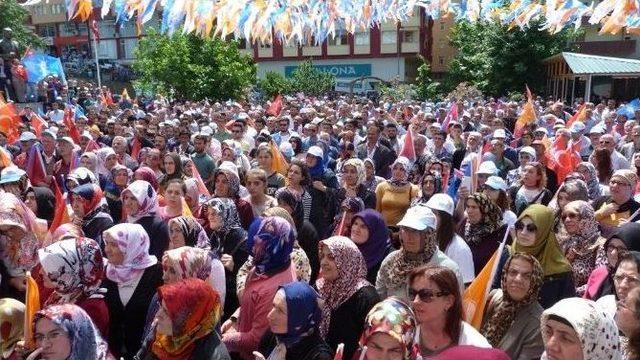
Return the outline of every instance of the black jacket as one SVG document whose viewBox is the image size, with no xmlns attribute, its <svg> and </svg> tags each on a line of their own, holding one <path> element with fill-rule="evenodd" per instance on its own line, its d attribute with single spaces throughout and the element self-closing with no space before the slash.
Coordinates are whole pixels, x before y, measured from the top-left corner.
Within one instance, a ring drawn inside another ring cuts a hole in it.
<svg viewBox="0 0 640 360">
<path fill-rule="evenodd" d="M 308 188 L 312 199 L 312 204 L 309 219 L 318 232 L 321 238 L 326 238 L 330 236 L 333 219 L 336 213 L 337 206 L 335 202 L 336 198 L 332 196 L 330 191 L 324 192 L 314 188 L 312 185 Z M 330 169 L 326 169 L 321 176 L 312 176 L 311 181 L 321 181 L 324 185 L 333 190 L 337 189 L 339 185 L 335 174 Z"/>
<path fill-rule="evenodd" d="M 103 232 L 114 225 L 114 223 L 111 217 L 108 213 L 104 211 L 100 211 L 93 216 L 89 219 L 84 219 L 82 227 L 83 232 L 85 237 L 90 238 L 96 241 L 100 246 L 104 254 L 104 243 L 102 237 Z"/>
<path fill-rule="evenodd" d="M 226 267 L 225 271 L 226 293 L 224 307 L 223 321 L 229 318 L 239 306 L 239 300 L 236 293 L 237 289 L 236 276 L 240 268 L 246 261 L 250 254 L 250 249 L 248 249 L 246 240 L 247 234 L 242 228 L 235 228 L 223 234 L 215 232 L 211 234 L 211 248 L 216 249 L 216 252 L 219 257 L 223 254 L 227 254 L 232 256 L 234 263 L 233 271 L 229 271 Z"/>
<path fill-rule="evenodd" d="M 375 164 L 375 174 L 382 177 L 387 179 L 391 177 L 391 165 L 395 160 L 397 156 L 395 152 L 382 144 L 378 143 L 378 147 L 373 154 L 372 159 Z M 358 158 L 363 159 L 367 158 L 367 146 L 366 142 L 357 146 L 357 152 Z"/>
<path fill-rule="evenodd" d="M 139 219 L 136 223 L 141 225 L 145 230 L 149 236 L 150 242 L 149 254 L 155 256 L 160 262 L 164 253 L 168 249 L 169 243 L 169 232 L 167 222 L 163 221 L 159 216 L 155 215 L 151 216 L 146 216 Z"/>
<path fill-rule="evenodd" d="M 285 360 L 331 360 L 335 357 L 332 350 L 320 336 L 318 331 L 314 331 L 311 335 L 306 336 L 297 343 L 292 346 L 287 348 Z M 262 338 L 258 348 L 258 351 L 267 358 L 278 344 L 274 335 L 269 329 Z"/>
</svg>

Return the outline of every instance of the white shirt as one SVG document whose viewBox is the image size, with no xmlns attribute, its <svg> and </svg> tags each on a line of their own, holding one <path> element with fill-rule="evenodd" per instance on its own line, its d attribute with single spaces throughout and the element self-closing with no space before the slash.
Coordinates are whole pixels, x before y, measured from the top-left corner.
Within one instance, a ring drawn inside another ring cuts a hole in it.
<svg viewBox="0 0 640 360">
<path fill-rule="evenodd" d="M 144 271 L 142 271 L 131 280 L 125 283 L 117 283 L 120 299 L 124 308 L 128 304 L 144 273 Z"/>
<path fill-rule="evenodd" d="M 52 110 L 47 113 L 48 118 L 58 124 L 62 122 L 64 118 L 64 111 L 60 109 L 56 109 L 58 110 Z"/>
<path fill-rule="evenodd" d="M 456 234 L 444 252 L 449 258 L 455 262 L 458 266 L 464 283 L 470 283 L 475 277 L 475 273 L 472 253 L 468 245 L 459 235 Z"/>
</svg>

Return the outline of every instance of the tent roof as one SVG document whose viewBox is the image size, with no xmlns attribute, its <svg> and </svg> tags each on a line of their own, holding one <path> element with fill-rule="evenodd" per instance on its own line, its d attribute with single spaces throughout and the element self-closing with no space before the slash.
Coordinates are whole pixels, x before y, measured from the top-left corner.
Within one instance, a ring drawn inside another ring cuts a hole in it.
<svg viewBox="0 0 640 360">
<path fill-rule="evenodd" d="M 544 60 L 546 62 L 562 57 L 573 73 L 577 75 L 584 74 L 595 74 L 610 75 L 636 73 L 640 74 L 640 60 L 592 55 L 568 52 L 563 52 Z"/>
</svg>

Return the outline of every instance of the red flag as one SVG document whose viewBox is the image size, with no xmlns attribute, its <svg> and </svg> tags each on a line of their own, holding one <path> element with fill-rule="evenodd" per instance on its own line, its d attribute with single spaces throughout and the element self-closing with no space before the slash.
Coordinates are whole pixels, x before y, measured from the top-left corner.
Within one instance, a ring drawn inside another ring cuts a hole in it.
<svg viewBox="0 0 640 360">
<path fill-rule="evenodd" d="M 47 126 L 47 122 L 43 119 L 37 114 L 33 112 L 30 120 L 31 126 L 34 130 L 35 133 L 38 138 L 41 138 L 42 132 Z"/>
<path fill-rule="evenodd" d="M 200 174 L 199 173 L 195 164 L 192 164 L 192 170 L 193 176 L 197 181 L 198 188 L 200 196 L 201 195 L 205 195 L 206 197 L 207 198 L 212 197 L 211 196 L 202 179 Z"/>
<path fill-rule="evenodd" d="M 69 135 L 77 145 L 80 143 L 80 135 L 79 131 L 76 126 L 74 118 L 75 114 L 74 110 L 69 106 L 64 110 L 64 115 L 63 122 L 68 129 Z"/>
<path fill-rule="evenodd" d="M 6 103 L 0 106 L 0 131 L 4 133 L 6 136 L 9 144 L 11 144 L 18 140 L 19 136 L 19 127 L 21 123 L 21 119 L 20 118 L 14 104 L 10 103 Z"/>
<path fill-rule="evenodd" d="M 132 146 L 131 155 L 137 162 L 139 151 L 140 153 L 141 147 L 141 143 L 136 136 L 134 138 L 132 141 Z"/>
<path fill-rule="evenodd" d="M 452 121 L 457 121 L 458 119 L 458 107 L 457 105 L 454 101 L 451 105 L 449 110 L 442 124 L 442 129 L 447 132 L 449 124 Z"/>
<path fill-rule="evenodd" d="M 46 183 L 46 172 L 44 164 L 44 160 L 42 159 L 41 148 L 42 147 L 38 144 L 32 146 L 29 152 L 28 157 L 26 168 L 26 173 L 32 184 L 36 185 Z"/>
<path fill-rule="evenodd" d="M 269 107 L 266 112 L 267 115 L 274 116 L 279 116 L 281 112 L 283 105 L 282 101 L 282 97 L 281 95 L 277 95 Z"/>
<path fill-rule="evenodd" d="M 113 97 L 111 91 L 109 90 L 107 90 L 105 98 L 106 98 L 106 104 L 109 106 L 113 105 L 114 103 Z"/>
<path fill-rule="evenodd" d="M 411 128 L 410 127 L 404 138 L 404 143 L 399 155 L 405 157 L 411 161 L 415 161 L 417 157 L 416 155 L 414 146 L 413 141 L 413 136 Z"/>
<path fill-rule="evenodd" d="M 98 150 L 101 148 L 99 144 L 93 139 L 91 139 L 87 144 L 85 148 L 84 152 L 91 152 L 93 151 Z"/>
<path fill-rule="evenodd" d="M 49 229 L 49 234 L 53 234 L 57 228 L 61 225 L 70 221 L 67 211 L 66 205 L 66 201 L 64 196 L 61 192 L 57 183 L 54 179 L 53 183 L 53 187 L 55 198 L 55 207 L 57 210 L 55 214 L 54 218 Z"/>
</svg>

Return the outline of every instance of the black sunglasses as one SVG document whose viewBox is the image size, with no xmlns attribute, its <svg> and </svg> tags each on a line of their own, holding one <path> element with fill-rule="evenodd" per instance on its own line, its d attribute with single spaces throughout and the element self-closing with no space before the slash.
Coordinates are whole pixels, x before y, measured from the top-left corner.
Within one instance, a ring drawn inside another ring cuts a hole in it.
<svg viewBox="0 0 640 360">
<path fill-rule="evenodd" d="M 444 291 L 440 291 L 436 292 L 430 289 L 425 289 L 415 290 L 409 287 L 408 292 L 408 297 L 415 300 L 416 294 L 422 302 L 428 303 L 432 302 L 435 297 L 441 297 L 449 295 L 449 293 Z"/>
<path fill-rule="evenodd" d="M 519 221 L 520 222 L 516 222 L 515 227 L 516 231 L 521 231 L 526 228 L 527 231 L 533 233 L 537 232 L 537 228 L 535 224 L 525 224 Z"/>
</svg>

